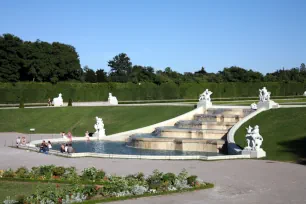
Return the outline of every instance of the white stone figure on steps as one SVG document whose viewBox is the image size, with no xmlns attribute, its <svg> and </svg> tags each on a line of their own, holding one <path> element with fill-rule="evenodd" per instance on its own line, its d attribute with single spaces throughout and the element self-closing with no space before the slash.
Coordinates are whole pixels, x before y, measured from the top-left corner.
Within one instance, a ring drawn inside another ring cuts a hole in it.
<svg viewBox="0 0 306 204">
<path fill-rule="evenodd" d="M 96 117 L 96 124 L 94 125 L 95 131 L 96 129 L 95 136 L 99 138 L 97 139 L 100 139 L 106 136 L 105 133 L 104 124 L 102 118 Z"/>
<path fill-rule="evenodd" d="M 61 92 L 58 97 L 53 99 L 52 104 L 55 106 L 63 106 L 63 100 Z"/>
<path fill-rule="evenodd" d="M 261 102 L 270 101 L 270 98 L 271 92 L 267 92 L 269 91 L 265 88 L 267 87 L 263 87 L 262 89 L 259 89 L 259 99 Z"/>
<path fill-rule="evenodd" d="M 260 126 L 256 125 L 253 130 L 252 132 L 252 136 L 254 140 L 254 144 L 255 143 L 253 147 L 253 150 L 259 151 L 257 150 L 262 150 L 261 147 L 263 141 L 263 137 L 259 134 L 259 127 Z"/>
<path fill-rule="evenodd" d="M 303 95 L 304 96 L 306 96 L 306 90 Z"/>
<path fill-rule="evenodd" d="M 109 93 L 108 102 L 112 105 L 118 105 L 118 101 L 116 97 L 111 95 L 113 94 L 111 93 Z"/>
<path fill-rule="evenodd" d="M 261 146 L 263 142 L 263 138 L 260 134 L 259 131 L 259 127 L 257 124 L 253 129 L 250 125 L 247 129 L 247 133 L 245 137 L 246 137 L 247 145 L 242 151 L 241 154 L 247 155 L 245 154 L 247 154 L 251 156 L 251 158 L 259 158 L 264 157 L 266 156 L 266 152 L 261 148 Z"/>
<path fill-rule="evenodd" d="M 252 103 L 251 106 L 252 111 L 253 110 L 257 110 L 257 108 L 258 108 L 256 103 Z"/>
<path fill-rule="evenodd" d="M 246 127 L 247 131 L 247 133 L 245 137 L 246 137 L 247 143 L 247 147 L 244 148 L 250 150 L 252 149 L 250 145 L 250 142 L 251 144 L 253 140 L 252 133 L 252 129 L 253 129 L 250 125 L 247 129 Z"/>
<path fill-rule="evenodd" d="M 211 102 L 211 100 L 210 95 L 214 92 L 212 92 L 207 89 L 200 95 L 199 101 L 207 101 Z"/>
<path fill-rule="evenodd" d="M 212 92 L 207 89 L 200 95 L 199 99 L 199 103 L 198 101 L 197 107 L 203 106 L 206 110 L 207 109 L 212 106 L 211 97 L 209 96 L 211 96 L 213 92 Z"/>
<path fill-rule="evenodd" d="M 270 98 L 271 92 L 268 92 L 267 88 L 265 87 L 261 88 L 263 89 L 259 89 L 259 103 L 257 105 L 258 109 L 265 109 L 267 110 L 273 108 L 279 108 L 279 104 L 275 103 L 272 99 L 271 101 Z"/>
</svg>

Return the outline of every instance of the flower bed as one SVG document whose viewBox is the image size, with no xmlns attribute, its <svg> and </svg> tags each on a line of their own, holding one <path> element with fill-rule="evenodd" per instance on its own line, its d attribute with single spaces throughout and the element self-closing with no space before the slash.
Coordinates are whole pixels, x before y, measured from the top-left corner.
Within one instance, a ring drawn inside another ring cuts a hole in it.
<svg viewBox="0 0 306 204">
<path fill-rule="evenodd" d="M 4 171 L 0 169 L 0 178 L 3 180 L 17 181 L 48 182 L 58 183 L 51 185 L 46 189 L 38 189 L 36 192 L 29 196 L 19 196 L 17 201 L 7 199 L 4 203 L 66 203 L 83 202 L 86 200 L 99 200 L 99 202 L 139 197 L 144 196 L 157 195 L 178 192 L 209 188 L 213 187 L 213 184 L 206 183 L 194 175 L 189 176 L 186 170 L 182 170 L 178 175 L 171 173 L 164 173 L 154 170 L 152 174 L 148 176 L 146 176 L 142 173 L 133 174 L 125 176 L 119 176 L 106 174 L 103 170 L 99 170 L 93 167 L 84 169 L 80 175 L 76 173 L 76 169 L 73 167 L 66 168 L 51 165 L 47 166 L 34 167 L 30 170 L 22 167 L 14 171 L 10 169 Z"/>
</svg>

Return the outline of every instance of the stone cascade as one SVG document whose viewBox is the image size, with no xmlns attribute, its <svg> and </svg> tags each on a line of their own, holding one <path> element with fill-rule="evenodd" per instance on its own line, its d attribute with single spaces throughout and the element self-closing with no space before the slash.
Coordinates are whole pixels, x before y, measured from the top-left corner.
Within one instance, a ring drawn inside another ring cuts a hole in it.
<svg viewBox="0 0 306 204">
<path fill-rule="evenodd" d="M 253 111 L 250 109 L 246 109 L 236 108 L 234 109 L 209 109 L 201 114 L 195 114 L 192 120 L 182 120 L 178 121 L 172 126 L 157 127 L 152 134 L 135 134 L 131 136 L 127 142 L 127 145 L 137 148 L 161 150 L 170 150 L 193 151 L 208 152 L 221 153 L 225 151 L 227 133 L 232 126 L 244 117 Z"/>
</svg>

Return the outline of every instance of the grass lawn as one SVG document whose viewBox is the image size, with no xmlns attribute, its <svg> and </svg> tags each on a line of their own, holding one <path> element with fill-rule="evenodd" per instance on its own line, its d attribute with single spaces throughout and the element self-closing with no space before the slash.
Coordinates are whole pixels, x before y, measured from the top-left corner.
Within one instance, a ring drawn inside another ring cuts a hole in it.
<svg viewBox="0 0 306 204">
<path fill-rule="evenodd" d="M 4 109 L 0 110 L 0 132 L 17 132 L 28 133 L 30 128 L 35 128 L 37 133 L 58 133 L 62 131 L 66 132 L 71 131 L 74 136 L 84 136 L 86 129 L 90 132 L 94 132 L 95 117 L 98 116 L 103 118 L 107 136 L 108 135 L 137 128 L 143 127 L 172 118 L 192 110 L 194 107 L 174 106 L 145 106 L 141 107 L 73 107 L 51 108 L 29 109 Z"/>
<path fill-rule="evenodd" d="M 35 192 L 37 188 L 47 188 L 50 184 L 47 183 L 43 183 L 25 182 L 5 181 L 0 181 L 0 201 L 1 203 L 5 200 L 8 195 L 9 197 L 10 195 L 11 199 L 15 199 L 17 195 L 30 195 L 30 194 Z M 57 185 L 55 184 L 51 184 L 52 185 Z"/>
<path fill-rule="evenodd" d="M 263 137 L 263 149 L 266 151 L 267 155 L 266 159 L 273 160 L 286 161 L 301 162 L 305 162 L 306 156 L 306 108 L 286 108 L 282 109 L 276 109 L 263 112 L 258 115 L 250 120 L 239 128 L 235 135 L 235 139 L 236 143 L 242 147 L 246 147 L 245 133 L 246 135 L 246 127 L 251 126 L 259 125 L 260 133 Z"/>
</svg>

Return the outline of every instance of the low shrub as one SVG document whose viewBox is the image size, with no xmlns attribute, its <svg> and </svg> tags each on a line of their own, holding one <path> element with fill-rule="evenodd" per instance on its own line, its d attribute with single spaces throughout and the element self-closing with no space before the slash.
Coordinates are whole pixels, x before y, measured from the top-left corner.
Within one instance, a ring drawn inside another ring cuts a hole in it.
<svg viewBox="0 0 306 204">
<path fill-rule="evenodd" d="M 16 177 L 21 178 L 28 178 L 29 176 L 29 170 L 28 169 L 24 167 L 21 167 L 19 168 L 15 171 Z"/>
<path fill-rule="evenodd" d="M 21 203 L 63 203 L 82 202 L 86 199 L 97 197 L 105 199 L 109 199 L 126 196 L 129 197 L 156 194 L 162 194 L 175 191 L 182 191 L 199 188 L 209 188 L 206 183 L 199 179 L 195 175 L 189 176 L 186 170 L 184 170 L 177 175 L 169 172 L 165 174 L 155 169 L 152 174 L 146 177 L 143 173 L 139 173 L 126 176 L 107 175 L 103 170 L 98 170 L 93 167 L 84 169 L 80 175 L 76 174 L 76 169 L 72 167 L 67 168 L 58 166 L 48 165 L 47 166 L 33 167 L 30 171 L 24 167 L 18 168 L 15 173 L 11 168 L 2 172 L 2 178 L 18 179 L 22 178 L 25 182 L 27 178 L 33 180 L 41 180 L 65 183 L 65 181 L 72 181 L 76 183 L 68 185 L 66 184 L 61 185 L 57 184 L 49 184 L 48 188 L 38 188 L 36 192 L 30 196 L 19 196 L 14 202 Z M 9 198 L 4 202 L 9 203 L 14 201 Z M 54 181 L 53 177 L 58 177 L 59 181 Z M 51 174 L 53 178 L 48 178 Z M 95 185 L 91 184 L 95 181 Z"/>
<path fill-rule="evenodd" d="M 70 98 L 69 97 L 68 106 L 72 106 L 72 99 Z"/>
<path fill-rule="evenodd" d="M 19 108 L 24 108 L 24 101 L 22 99 L 19 104 Z"/>
<path fill-rule="evenodd" d="M 65 168 L 63 167 L 54 167 L 52 170 L 53 176 L 62 176 L 65 172 Z"/>
<path fill-rule="evenodd" d="M 197 176 L 193 175 L 191 177 L 190 175 L 187 179 L 187 181 L 188 185 L 195 186 L 197 180 Z"/>
<path fill-rule="evenodd" d="M 172 185 L 174 185 L 176 177 L 177 176 L 173 173 L 167 173 L 163 175 L 162 179 L 164 182 L 168 182 Z"/>
<path fill-rule="evenodd" d="M 16 175 L 14 171 L 10 168 L 6 170 L 3 172 L 3 173 L 2 177 L 7 178 L 12 178 L 16 177 Z"/>
</svg>

